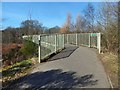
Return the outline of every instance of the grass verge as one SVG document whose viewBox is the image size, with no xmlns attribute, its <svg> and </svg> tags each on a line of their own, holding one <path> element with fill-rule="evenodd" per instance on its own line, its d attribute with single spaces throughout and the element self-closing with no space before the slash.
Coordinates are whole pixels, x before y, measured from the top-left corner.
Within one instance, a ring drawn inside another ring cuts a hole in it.
<svg viewBox="0 0 120 90">
<path fill-rule="evenodd" d="M 7 67 L 4 67 L 1 72 L 2 72 L 2 80 L 3 84 L 4 84 L 10 81 L 14 80 L 27 74 L 30 69 L 31 71 L 31 67 L 35 64 L 36 61 L 37 63 L 37 58 L 31 58 L 33 59 L 24 60 L 20 62 L 19 62 Z"/>
<path fill-rule="evenodd" d="M 112 53 L 107 53 L 109 52 L 105 53 L 99 55 L 102 62 L 104 66 L 105 70 L 107 74 L 110 78 L 113 86 L 114 88 L 118 88 L 118 56 Z"/>
</svg>

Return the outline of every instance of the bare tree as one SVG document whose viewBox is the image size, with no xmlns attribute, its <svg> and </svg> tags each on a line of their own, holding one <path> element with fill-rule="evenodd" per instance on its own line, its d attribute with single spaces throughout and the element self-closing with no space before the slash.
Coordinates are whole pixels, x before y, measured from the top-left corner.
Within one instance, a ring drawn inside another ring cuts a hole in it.
<svg viewBox="0 0 120 90">
<path fill-rule="evenodd" d="M 76 18 L 75 29 L 76 32 L 81 32 L 82 30 L 82 20 L 80 16 L 80 14 L 78 14 Z"/>
<path fill-rule="evenodd" d="M 65 25 L 67 33 L 70 32 L 71 26 L 71 14 L 69 13 L 68 12 L 66 21 Z"/>
<path fill-rule="evenodd" d="M 102 45 L 104 46 L 106 46 L 104 47 L 108 49 L 108 51 L 110 51 L 114 52 L 115 50 L 115 53 L 118 48 L 118 7 L 117 9 L 118 5 L 118 4 L 114 2 L 115 3 L 111 2 L 113 3 L 107 2 L 105 3 L 101 3 L 100 7 L 101 6 L 98 11 L 99 11 L 97 14 L 97 18 L 98 16 L 97 20 L 97 24 L 101 25 L 102 27 L 102 31 L 104 35 L 104 39 L 102 40 L 105 40 L 101 42 L 103 42 L 107 45 Z"/>
<path fill-rule="evenodd" d="M 88 5 L 84 11 L 84 16 L 87 22 L 87 26 L 90 31 L 94 31 L 94 8 L 92 4 L 90 3 L 88 3 Z"/>
</svg>

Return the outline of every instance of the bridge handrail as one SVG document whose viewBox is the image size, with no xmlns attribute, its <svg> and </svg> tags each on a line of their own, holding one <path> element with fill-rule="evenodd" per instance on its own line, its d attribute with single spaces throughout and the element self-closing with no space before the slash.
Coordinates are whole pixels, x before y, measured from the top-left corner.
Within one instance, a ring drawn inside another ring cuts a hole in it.
<svg viewBox="0 0 120 90">
<path fill-rule="evenodd" d="M 27 35 L 23 36 L 24 39 L 30 37 L 32 37 L 32 41 L 38 44 L 39 44 L 39 53 L 38 51 L 39 55 L 39 62 L 41 62 L 41 47 L 43 46 L 51 50 L 51 52 L 47 53 L 48 55 L 55 52 L 60 49 L 64 48 L 64 46 L 66 43 L 78 45 L 77 46 L 83 45 L 84 46 L 90 47 L 94 47 L 98 49 L 100 54 L 101 50 L 101 33 L 70 33 L 68 34 L 48 34 L 32 35 Z M 45 39 L 45 41 L 41 41 L 44 39 Z M 36 42 L 35 40 L 36 38 Z"/>
</svg>

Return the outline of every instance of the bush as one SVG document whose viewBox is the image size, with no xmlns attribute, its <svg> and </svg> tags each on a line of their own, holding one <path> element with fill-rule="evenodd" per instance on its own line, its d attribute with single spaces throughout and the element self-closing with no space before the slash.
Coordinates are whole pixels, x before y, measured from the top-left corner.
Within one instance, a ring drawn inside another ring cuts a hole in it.
<svg viewBox="0 0 120 90">
<path fill-rule="evenodd" d="M 13 43 L 15 44 L 12 43 L 10 44 L 6 45 L 8 44 L 4 44 L 2 48 L 3 52 L 2 54 L 3 62 L 2 60 L 3 66 L 3 67 L 13 64 L 17 62 L 19 62 L 25 59 L 23 54 L 20 52 L 20 48 L 23 46 L 18 44 Z"/>
<path fill-rule="evenodd" d="M 37 44 L 36 44 L 31 41 L 25 41 L 23 46 L 20 51 L 27 57 L 29 57 L 34 56 L 38 49 Z"/>
<path fill-rule="evenodd" d="M 118 51 L 118 30 L 116 28 L 110 27 L 105 31 L 104 31 L 102 35 L 102 40 L 101 38 L 102 42 L 101 40 L 102 44 L 102 46 L 105 50 L 106 48 L 108 52 L 110 52 L 117 53 Z"/>
</svg>

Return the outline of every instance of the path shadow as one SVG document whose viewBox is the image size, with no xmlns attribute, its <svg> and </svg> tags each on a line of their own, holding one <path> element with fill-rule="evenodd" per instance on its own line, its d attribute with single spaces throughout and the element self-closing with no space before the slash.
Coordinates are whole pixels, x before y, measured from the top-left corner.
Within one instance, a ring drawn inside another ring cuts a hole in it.
<svg viewBox="0 0 120 90">
<path fill-rule="evenodd" d="M 80 77 L 76 77 L 75 72 L 70 71 L 64 72 L 60 69 L 53 69 L 55 70 L 50 70 L 43 72 L 36 72 L 32 74 L 27 75 L 16 80 L 12 81 L 12 83 L 11 83 L 5 88 L 3 88 L 3 90 L 7 88 L 7 89 L 11 90 L 15 89 L 13 90 L 22 90 L 20 89 L 24 90 L 29 88 L 30 90 L 34 90 L 42 88 L 49 88 L 47 89 L 52 88 L 71 88 L 75 87 L 74 88 L 77 86 L 78 87 L 83 87 L 87 86 L 96 85 L 98 81 L 99 80 L 95 80 L 93 75 L 92 74 L 88 74 Z"/>
<path fill-rule="evenodd" d="M 76 46 L 70 45 L 66 45 L 64 50 L 63 50 L 59 53 L 48 59 L 48 61 L 51 61 L 60 59 L 69 57 L 78 47 Z"/>
</svg>

